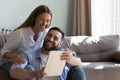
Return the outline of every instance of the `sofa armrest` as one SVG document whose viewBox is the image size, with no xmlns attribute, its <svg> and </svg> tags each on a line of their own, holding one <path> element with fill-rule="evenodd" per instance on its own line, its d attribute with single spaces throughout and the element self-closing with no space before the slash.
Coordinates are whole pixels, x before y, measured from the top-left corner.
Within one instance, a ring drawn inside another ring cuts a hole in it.
<svg viewBox="0 0 120 80">
<path fill-rule="evenodd" d="M 116 51 L 113 55 L 112 57 L 113 61 L 118 62 L 120 63 L 120 50 L 118 51 Z"/>
</svg>

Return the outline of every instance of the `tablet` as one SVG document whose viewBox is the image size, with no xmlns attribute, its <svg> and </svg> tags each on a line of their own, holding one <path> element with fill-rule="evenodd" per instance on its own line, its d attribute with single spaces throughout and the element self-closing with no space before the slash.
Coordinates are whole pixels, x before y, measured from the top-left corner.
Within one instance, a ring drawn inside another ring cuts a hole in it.
<svg viewBox="0 0 120 80">
<path fill-rule="evenodd" d="M 47 74 L 47 76 L 60 76 L 62 74 L 66 61 L 64 60 L 60 60 L 60 55 L 65 51 L 50 51 L 49 54 L 49 56 L 44 70 Z"/>
</svg>

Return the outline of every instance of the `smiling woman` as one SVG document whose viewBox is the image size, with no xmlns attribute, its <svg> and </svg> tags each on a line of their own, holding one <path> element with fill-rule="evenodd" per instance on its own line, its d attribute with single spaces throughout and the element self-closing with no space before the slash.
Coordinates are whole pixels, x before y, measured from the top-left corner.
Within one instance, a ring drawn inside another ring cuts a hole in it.
<svg viewBox="0 0 120 80">
<path fill-rule="evenodd" d="M 1 52 L 0 57 L 3 58 L 1 61 L 2 63 L 0 67 L 5 70 L 9 72 L 11 68 L 11 66 L 13 63 L 13 62 L 18 63 L 20 64 L 25 62 L 23 56 L 20 55 L 25 53 L 23 52 L 29 49 L 37 49 L 41 47 L 42 47 L 43 41 L 44 38 L 47 33 L 49 25 L 50 25 L 52 18 L 52 13 L 48 6 L 44 5 L 41 5 L 39 6 L 33 10 L 33 11 L 22 25 L 21 25 L 10 34 L 9 35 L 9 39 L 8 37 L 7 41 L 1 50 Z M 4 58 L 10 59 L 11 60 L 6 60 L 6 64 L 5 62 L 4 64 Z M 12 63 L 11 61 L 12 60 Z"/>
</svg>

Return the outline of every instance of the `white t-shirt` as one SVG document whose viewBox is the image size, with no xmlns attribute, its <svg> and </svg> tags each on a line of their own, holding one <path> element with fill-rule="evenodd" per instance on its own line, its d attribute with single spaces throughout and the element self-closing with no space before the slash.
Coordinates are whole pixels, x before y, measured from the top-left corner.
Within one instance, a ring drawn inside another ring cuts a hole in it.
<svg viewBox="0 0 120 80">
<path fill-rule="evenodd" d="M 32 48 L 33 50 L 33 48 L 37 49 L 41 47 L 43 43 L 44 38 L 48 31 L 48 29 L 47 29 L 44 31 L 39 33 L 39 36 L 36 42 L 34 41 L 33 36 L 34 38 L 34 33 L 31 27 L 26 27 L 28 28 L 22 28 L 12 32 L 9 37 L 3 48 L 1 50 L 0 57 L 2 58 L 5 52 L 11 52 L 19 54 L 21 54 L 25 51 Z M 2 61 L 3 63 L 5 62 L 3 61 Z M 0 63 L 1 65 L 1 61 Z"/>
<path fill-rule="evenodd" d="M 45 67 L 46 64 L 48 59 L 48 55 L 42 54 L 41 55 L 42 63 L 42 67 Z"/>
</svg>

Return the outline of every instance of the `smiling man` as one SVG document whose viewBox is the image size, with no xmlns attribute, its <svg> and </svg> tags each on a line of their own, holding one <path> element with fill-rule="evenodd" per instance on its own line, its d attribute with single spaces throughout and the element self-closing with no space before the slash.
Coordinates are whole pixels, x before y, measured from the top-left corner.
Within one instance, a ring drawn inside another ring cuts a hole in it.
<svg viewBox="0 0 120 80">
<path fill-rule="evenodd" d="M 68 49 L 64 49 L 61 47 L 62 43 L 62 41 L 64 38 L 64 34 L 60 29 L 56 27 L 52 27 L 48 32 L 45 38 L 44 39 L 43 47 L 38 50 L 33 50 L 33 49 L 25 51 L 25 55 L 23 55 L 25 59 L 25 63 L 23 64 L 13 64 L 10 72 L 11 77 L 15 78 L 16 79 L 25 80 L 29 80 L 34 78 L 41 80 L 47 75 L 44 71 L 44 68 L 48 58 L 48 53 L 53 50 L 64 50 L 68 51 L 66 52 L 60 56 L 61 60 L 66 60 L 66 65 L 64 66 L 69 68 L 69 70 L 70 71 L 66 72 L 66 68 L 65 67 L 62 74 L 58 79 L 59 80 L 86 80 L 86 77 L 83 69 L 81 68 L 82 64 L 79 58 L 73 55 L 73 51 L 72 51 Z M 35 69 L 33 70 L 29 70 L 25 69 L 25 66 L 29 64 Z"/>
</svg>

